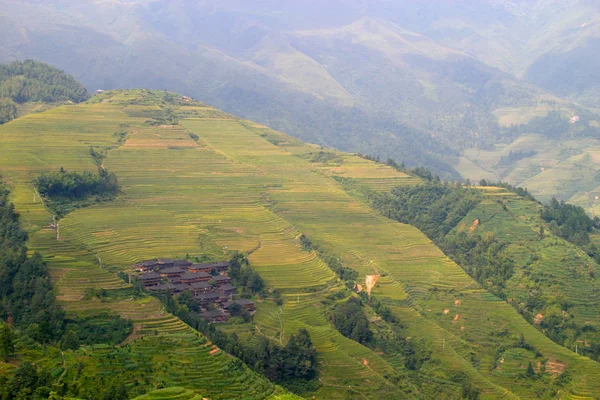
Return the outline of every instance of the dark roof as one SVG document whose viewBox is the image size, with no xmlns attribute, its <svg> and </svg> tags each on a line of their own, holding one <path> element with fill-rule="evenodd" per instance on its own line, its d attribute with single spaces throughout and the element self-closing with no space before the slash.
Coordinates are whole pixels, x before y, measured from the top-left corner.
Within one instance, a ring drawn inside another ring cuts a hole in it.
<svg viewBox="0 0 600 400">
<path fill-rule="evenodd" d="M 169 284 L 160 284 L 149 289 L 149 290 L 156 291 L 161 291 L 172 290 L 176 287 L 172 284 L 168 283 Z"/>
<path fill-rule="evenodd" d="M 222 291 L 229 290 L 234 290 L 237 288 L 235 287 L 230 284 L 226 284 L 217 289 L 220 290 L 224 290 Z"/>
<path fill-rule="evenodd" d="M 185 272 L 184 274 L 180 276 L 180 280 L 186 280 L 195 279 L 199 277 L 199 273 L 197 273 Z"/>
<path fill-rule="evenodd" d="M 195 282 L 188 285 L 195 289 L 200 289 L 212 287 L 211 286 L 208 282 L 204 281 L 206 282 Z"/>
<path fill-rule="evenodd" d="M 183 291 L 189 289 L 191 285 L 183 283 L 178 283 L 180 284 L 175 284 L 173 285 L 175 289 Z"/>
<path fill-rule="evenodd" d="M 163 264 L 170 264 L 174 263 L 174 260 L 167 258 L 158 258 L 157 261 L 158 263 Z"/>
<path fill-rule="evenodd" d="M 189 261 L 185 260 L 174 260 L 173 265 L 174 263 L 174 266 L 186 267 L 192 264 Z"/>
<path fill-rule="evenodd" d="M 183 272 L 185 271 L 178 267 L 169 267 L 171 268 L 167 268 L 161 271 L 161 273 L 171 274 L 175 274 L 180 273 L 178 274 L 183 274 Z"/>
<path fill-rule="evenodd" d="M 218 309 L 217 310 L 209 311 L 202 313 L 202 317 L 207 318 L 213 318 L 221 316 L 229 316 L 222 311 L 224 310 Z"/>
<path fill-rule="evenodd" d="M 210 292 L 208 293 L 202 293 L 195 296 L 195 298 L 199 300 L 208 299 L 216 299 L 220 297 L 220 295 L 216 293 Z"/>
<path fill-rule="evenodd" d="M 195 263 L 191 265 L 191 268 L 205 269 L 206 268 L 212 268 L 212 266 L 211 264 L 201 263 L 199 264 Z"/>
<path fill-rule="evenodd" d="M 231 278 L 229 276 L 225 275 L 218 275 L 213 277 L 213 280 L 218 281 L 216 282 L 221 281 L 230 280 Z"/>
<path fill-rule="evenodd" d="M 157 264 L 156 260 L 145 260 L 140 262 L 139 262 L 134 265 L 139 266 L 147 266 L 149 267 L 157 265 Z"/>
<path fill-rule="evenodd" d="M 141 275 L 140 275 L 139 279 L 142 280 L 160 279 L 161 277 L 158 273 L 154 272 L 148 272 Z"/>
<path fill-rule="evenodd" d="M 210 274 L 203 272 L 199 272 L 195 273 L 191 272 L 186 272 L 185 274 L 181 276 L 181 279 L 185 279 L 204 278 L 210 278 L 211 276 Z"/>
<path fill-rule="evenodd" d="M 231 305 L 235 303 L 240 305 L 241 306 L 250 305 L 254 305 L 254 301 L 246 299 L 239 299 L 241 300 L 236 300 L 227 302 L 223 304 L 224 308 L 228 309 Z"/>
<path fill-rule="evenodd" d="M 222 268 L 225 267 L 229 267 L 229 262 L 217 262 L 219 263 L 214 263 L 212 266 L 216 268 L 218 267 Z"/>
</svg>

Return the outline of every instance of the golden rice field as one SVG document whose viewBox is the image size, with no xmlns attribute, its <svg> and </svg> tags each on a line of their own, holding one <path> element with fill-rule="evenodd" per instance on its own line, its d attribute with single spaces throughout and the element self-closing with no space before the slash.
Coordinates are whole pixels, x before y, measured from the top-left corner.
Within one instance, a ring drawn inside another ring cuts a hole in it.
<svg viewBox="0 0 600 400">
<path fill-rule="evenodd" d="M 322 386 L 315 395 L 316 399 L 370 398 L 374 399 L 410 397 L 389 377 L 406 372 L 394 357 L 377 353 L 346 338 L 333 329 L 321 307 L 321 300 L 341 284 L 316 253 L 303 251 L 298 238 L 303 232 L 319 245 L 337 255 L 363 275 L 382 274 L 373 294 L 388 304 L 413 335 L 430 339 L 441 370 L 463 372 L 483 393 L 484 398 L 533 398 L 543 384 L 519 380 L 517 375 L 529 354 L 506 353 L 507 368 L 491 369 L 498 346 L 523 334 L 549 361 L 570 368 L 574 381 L 560 393 L 561 398 L 591 398 L 600 391 L 600 366 L 553 343 L 525 321 L 508 304 L 484 291 L 417 229 L 385 219 L 341 188 L 333 176 L 354 177 L 375 190 L 387 190 L 396 185 L 418 183 L 418 179 L 353 155 L 338 153 L 343 160 L 338 166 L 312 163 L 303 156 L 320 148 L 206 107 L 179 105 L 175 111 L 184 117 L 177 126 L 147 126 L 144 122 L 159 110 L 146 91 L 105 92 L 101 101 L 76 106 L 70 105 L 27 116 L 0 127 L 0 172 L 13 187 L 13 199 L 32 237 L 30 247 L 43 253 L 49 263 L 60 299 L 71 312 L 107 308 L 135 320 L 138 339 L 196 335 L 184 323 L 165 313 L 155 300 L 83 301 L 82 294 L 91 287 L 117 290 L 127 284 L 115 277 L 118 270 L 128 271 L 134 261 L 154 257 L 208 256 L 219 260 L 233 250 L 248 252 L 253 268 L 263 277 L 269 287 L 279 289 L 287 299 L 281 308 L 268 301 L 258 304 L 254 329 L 282 342 L 300 328 L 307 328 L 318 349 Z M 123 192 L 117 200 L 74 211 L 59 222 L 59 241 L 54 231 L 47 229 L 52 219 L 34 193 L 32 180 L 42 171 L 64 168 L 80 171 L 95 169 L 89 154 L 90 146 L 111 148 L 103 164 L 118 176 Z M 196 390 L 195 385 L 206 385 L 206 380 L 193 376 L 174 385 Z M 115 135 L 125 123 L 128 136 L 121 145 Z M 274 393 L 272 389 L 256 389 L 257 397 Z"/>
</svg>

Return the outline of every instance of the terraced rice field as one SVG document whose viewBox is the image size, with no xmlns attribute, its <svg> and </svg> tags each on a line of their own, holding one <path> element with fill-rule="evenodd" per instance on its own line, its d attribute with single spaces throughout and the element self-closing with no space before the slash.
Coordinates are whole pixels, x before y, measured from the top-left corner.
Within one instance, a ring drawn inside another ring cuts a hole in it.
<svg viewBox="0 0 600 400">
<path fill-rule="evenodd" d="M 45 253 L 62 300 L 71 312 L 107 308 L 133 319 L 137 328 L 130 342 L 135 344 L 139 360 L 151 359 L 168 386 L 181 386 L 217 398 L 237 395 L 251 387 L 252 398 L 264 398 L 274 394 L 274 386 L 236 368 L 223 379 L 197 372 L 207 367 L 225 371 L 233 362 L 221 352 L 207 356 L 211 348 L 202 337 L 163 310 L 157 301 L 120 299 L 103 303 L 94 299 L 82 302 L 81 295 L 90 287 L 111 289 L 115 293 L 124 285 L 112 273 L 128 269 L 134 261 L 154 257 L 206 256 L 220 260 L 232 250 L 248 252 L 251 262 L 270 287 L 280 289 L 286 300 L 281 309 L 268 302 L 258 303 L 254 329 L 283 342 L 301 327 L 308 329 L 319 352 L 319 368 L 323 385 L 315 398 L 395 398 L 414 397 L 389 377 L 406 372 L 398 357 L 383 356 L 342 336 L 330 326 L 320 301 L 341 285 L 332 272 L 315 253 L 303 251 L 298 238 L 302 232 L 364 275 L 382 274 L 373 294 L 388 304 L 413 334 L 430 340 L 441 369 L 465 373 L 487 398 L 532 398 L 543 384 L 516 380 L 513 367 L 508 375 L 490 368 L 498 346 L 523 335 L 549 360 L 568 365 L 573 372 L 573 384 L 564 393 L 564 398 L 589 397 L 600 391 L 600 366 L 551 342 L 523 320 L 509 305 L 485 292 L 415 228 L 385 219 L 345 191 L 331 176 L 353 177 L 379 191 L 419 180 L 352 155 L 345 155 L 338 166 L 311 163 L 302 155 L 319 150 L 277 132 L 205 107 L 178 106 L 176 113 L 187 117 L 177 126 L 149 126 L 143 122 L 159 111 L 142 90 L 103 94 L 113 102 L 62 107 L 43 114 L 28 116 L 0 127 L 0 146 L 12 149 L 14 153 L 0 155 L 0 170 L 14 186 L 14 201 L 32 233 L 32 248 Z M 74 211 L 59 222 L 60 241 L 55 241 L 56 232 L 43 230 L 52 220 L 39 201 L 34 201 L 31 181 L 40 171 L 64 168 L 78 170 L 92 169 L 89 146 L 112 146 L 104 165 L 117 175 L 124 191 L 116 201 Z M 156 345 L 173 352 L 163 362 L 156 353 Z M 116 135 L 126 123 L 128 140 L 120 144 Z M 248 326 L 240 325 L 240 335 L 249 335 Z M 425 381 L 437 382 L 435 376 L 422 376 Z M 177 341 L 185 345 L 174 348 Z"/>
</svg>

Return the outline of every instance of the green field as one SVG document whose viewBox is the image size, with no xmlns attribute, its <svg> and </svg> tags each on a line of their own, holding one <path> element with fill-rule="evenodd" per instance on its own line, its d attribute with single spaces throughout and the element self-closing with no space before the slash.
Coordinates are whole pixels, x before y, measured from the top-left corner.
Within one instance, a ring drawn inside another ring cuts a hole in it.
<svg viewBox="0 0 600 400">
<path fill-rule="evenodd" d="M 300 328 L 307 328 L 318 350 L 321 387 L 314 395 L 316 399 L 374 398 L 426 398 L 420 388 L 439 386 L 446 398 L 457 398 L 461 386 L 450 378 L 459 371 L 488 398 L 533 398 L 537 396 L 568 398 L 593 398 L 600 390 L 600 366 L 557 345 L 526 322 L 511 306 L 486 292 L 415 228 L 388 220 L 345 191 L 331 176 L 355 178 L 376 190 L 386 190 L 398 184 L 415 184 L 418 179 L 352 155 L 338 153 L 342 161 L 334 165 L 310 162 L 305 155 L 323 150 L 285 135 L 200 105 L 175 104 L 175 112 L 182 117 L 179 125 L 150 125 L 143 122 L 160 115 L 164 100 L 162 93 L 142 91 L 108 92 L 86 104 L 63 106 L 43 113 L 29 115 L 0 127 L 0 171 L 13 189 L 13 199 L 27 229 L 31 232 L 30 250 L 40 250 L 48 261 L 60 300 L 69 312 L 81 313 L 108 308 L 134 320 L 136 332 L 130 339 L 135 352 L 126 357 L 131 365 L 148 362 L 161 372 L 152 379 L 166 387 L 180 386 L 211 398 L 238 398 L 245 389 L 256 399 L 271 396 L 277 388 L 219 351 L 213 356 L 208 341 L 176 318 L 164 312 L 157 300 L 120 298 L 117 293 L 127 285 L 114 275 L 119 271 L 131 272 L 132 262 L 154 257 L 208 256 L 220 260 L 233 250 L 247 252 L 253 268 L 264 278 L 268 287 L 280 289 L 286 301 L 280 308 L 271 301 L 258 302 L 253 326 L 231 325 L 226 327 L 249 337 L 254 331 L 284 342 Z M 320 301 L 342 285 L 316 253 L 304 251 L 298 238 L 302 233 L 364 275 L 382 274 L 373 294 L 390 306 L 412 335 L 430 340 L 435 358 L 418 373 L 408 373 L 400 355 L 381 354 L 346 338 L 332 328 Z M 74 211 L 60 221 L 58 233 L 48 228 L 53 219 L 34 194 L 32 180 L 41 172 L 64 168 L 77 171 L 96 169 L 89 154 L 89 146 L 110 148 L 104 165 L 118 176 L 123 192 L 116 200 Z M 515 342 L 521 335 L 541 353 L 540 357 L 507 347 L 502 368 L 492 367 L 499 348 Z M 538 380 L 521 378 L 529 360 L 557 366 L 555 374 Z M 118 349 L 87 349 L 102 373 L 112 373 L 110 365 L 102 363 L 102 356 L 125 357 Z M 573 381 L 551 393 L 545 391 L 564 367 L 572 371 Z M 104 301 L 83 298 L 88 288 L 104 288 L 115 295 Z M 190 367 L 208 365 L 216 372 L 207 376 Z M 129 134 L 121 144 L 117 134 L 124 126 Z M 133 382 L 135 368 L 123 375 Z"/>
</svg>

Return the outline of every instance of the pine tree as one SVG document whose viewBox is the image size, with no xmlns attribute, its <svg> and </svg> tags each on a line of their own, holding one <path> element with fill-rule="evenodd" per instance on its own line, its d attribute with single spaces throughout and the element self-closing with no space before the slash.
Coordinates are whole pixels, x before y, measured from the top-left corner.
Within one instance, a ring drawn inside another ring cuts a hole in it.
<svg viewBox="0 0 600 400">
<path fill-rule="evenodd" d="M 530 377 L 535 375 L 535 371 L 534 370 L 531 362 L 529 362 L 528 365 L 526 375 Z"/>
<path fill-rule="evenodd" d="M 0 347 L 2 351 L 5 360 L 7 360 L 10 356 L 14 354 L 14 342 L 13 335 L 11 327 L 3 323 L 0 329 Z"/>
</svg>

